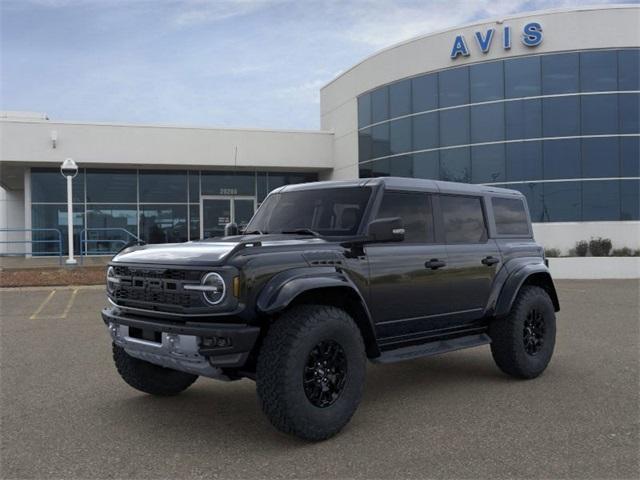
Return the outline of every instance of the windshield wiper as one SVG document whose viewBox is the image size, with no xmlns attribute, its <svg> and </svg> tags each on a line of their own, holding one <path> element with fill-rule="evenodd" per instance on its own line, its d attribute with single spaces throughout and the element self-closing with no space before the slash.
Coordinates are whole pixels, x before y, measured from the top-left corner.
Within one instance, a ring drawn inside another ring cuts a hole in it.
<svg viewBox="0 0 640 480">
<path fill-rule="evenodd" d="M 283 234 L 295 234 L 312 235 L 318 237 L 321 235 L 317 232 L 311 229 L 307 228 L 297 228 L 299 229 L 287 230 L 280 232 Z"/>
</svg>

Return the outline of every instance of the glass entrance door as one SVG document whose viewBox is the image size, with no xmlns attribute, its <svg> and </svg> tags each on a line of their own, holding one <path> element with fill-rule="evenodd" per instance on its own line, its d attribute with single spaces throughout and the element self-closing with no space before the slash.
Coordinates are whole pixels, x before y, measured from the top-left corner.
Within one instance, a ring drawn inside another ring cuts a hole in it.
<svg viewBox="0 0 640 480">
<path fill-rule="evenodd" d="M 234 222 L 239 226 L 246 225 L 253 215 L 255 210 L 256 202 L 255 197 L 201 196 L 201 214 L 200 222 L 201 230 L 201 238 L 210 238 L 224 235 L 224 228 L 227 223 Z"/>
</svg>

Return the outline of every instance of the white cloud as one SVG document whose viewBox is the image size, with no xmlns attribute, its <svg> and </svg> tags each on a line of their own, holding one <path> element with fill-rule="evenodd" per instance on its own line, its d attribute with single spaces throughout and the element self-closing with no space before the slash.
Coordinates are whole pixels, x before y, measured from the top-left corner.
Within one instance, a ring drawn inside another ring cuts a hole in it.
<svg viewBox="0 0 640 480">
<path fill-rule="evenodd" d="M 275 4 L 279 3 L 283 0 L 181 0 L 177 2 L 179 12 L 174 16 L 174 22 L 177 26 L 184 27 L 190 26 L 195 24 L 219 22 L 234 17 L 251 14 L 257 11 L 271 7 Z"/>
</svg>

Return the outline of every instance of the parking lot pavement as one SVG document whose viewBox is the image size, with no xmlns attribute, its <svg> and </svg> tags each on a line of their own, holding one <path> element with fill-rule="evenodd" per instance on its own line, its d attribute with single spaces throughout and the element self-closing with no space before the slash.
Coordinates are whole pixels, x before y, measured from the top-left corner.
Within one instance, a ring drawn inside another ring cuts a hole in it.
<svg viewBox="0 0 640 480">
<path fill-rule="evenodd" d="M 171 398 L 156 398 L 136 392 L 121 381 L 112 365 L 109 338 L 98 314 L 105 301 L 102 287 L 1 290 L 1 478 L 420 478 L 431 477 L 454 478 L 639 478 L 639 428 L 638 281 L 563 281 L 558 283 L 561 304 L 555 357 L 545 375 L 533 381 L 515 381 L 497 371 L 487 347 L 395 364 L 370 366 L 363 403 L 351 422 L 339 436 L 320 444 L 306 443 L 274 431 L 260 412 L 251 380 L 223 383 L 202 379 L 182 395 Z"/>
</svg>

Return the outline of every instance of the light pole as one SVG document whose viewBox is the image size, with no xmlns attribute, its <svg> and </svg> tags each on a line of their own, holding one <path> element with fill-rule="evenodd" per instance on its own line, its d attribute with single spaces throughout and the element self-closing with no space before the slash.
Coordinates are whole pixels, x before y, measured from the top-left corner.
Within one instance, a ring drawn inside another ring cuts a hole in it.
<svg viewBox="0 0 640 480">
<path fill-rule="evenodd" d="M 69 256 L 65 263 L 69 265 L 73 265 L 77 264 L 77 260 L 74 257 L 73 232 L 73 209 L 72 180 L 78 173 L 78 167 L 72 158 L 65 159 L 60 168 L 61 174 L 66 178 L 67 184 L 67 209 L 68 231 L 68 242 Z"/>
</svg>

